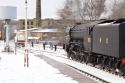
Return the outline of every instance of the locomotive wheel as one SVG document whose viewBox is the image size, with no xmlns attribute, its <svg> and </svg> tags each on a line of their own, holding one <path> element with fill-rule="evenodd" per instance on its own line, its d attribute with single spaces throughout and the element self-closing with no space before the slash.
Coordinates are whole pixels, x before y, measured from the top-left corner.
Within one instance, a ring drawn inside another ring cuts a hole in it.
<svg viewBox="0 0 125 83">
<path fill-rule="evenodd" d="M 106 60 L 106 64 L 105 64 L 106 66 L 106 70 L 110 72 L 111 70 L 111 63 L 112 61 L 110 57 L 107 57 Z"/>
<path fill-rule="evenodd" d="M 67 57 L 72 59 L 73 61 L 74 57 L 72 56 L 74 56 L 72 51 L 70 50 Z"/>
<path fill-rule="evenodd" d="M 104 65 L 105 59 L 105 57 L 101 55 L 99 58 L 98 64 L 102 67 L 99 67 L 104 70 L 105 68 L 105 63 Z"/>
<path fill-rule="evenodd" d="M 81 56 L 81 60 L 80 58 L 81 62 L 85 63 L 86 62 L 87 56 L 89 54 L 82 52 Z"/>
<path fill-rule="evenodd" d="M 88 64 L 88 63 L 93 66 L 92 60 L 93 62 L 93 56 L 91 54 L 87 54 L 86 56 L 86 60 L 85 63 Z"/>
<path fill-rule="evenodd" d="M 120 67 L 120 60 L 116 59 L 115 68 L 115 73 L 118 74 Z"/>
<path fill-rule="evenodd" d="M 87 55 L 85 63 L 87 64 L 89 62 L 90 56 L 91 55 Z"/>
<path fill-rule="evenodd" d="M 112 61 L 110 65 L 110 71 L 113 73 L 115 73 L 116 67 L 115 69 L 114 61 Z M 114 66 L 114 67 L 113 68 L 113 66 Z"/>
<path fill-rule="evenodd" d="M 83 58 L 84 63 L 85 63 L 87 59 L 87 55 L 85 53 L 85 56 Z"/>
<path fill-rule="evenodd" d="M 67 58 L 70 59 L 71 55 L 70 53 L 67 53 Z"/>
<path fill-rule="evenodd" d="M 124 64 L 120 64 L 120 70 L 119 75 L 121 76 L 125 76 L 125 65 Z"/>
<path fill-rule="evenodd" d="M 112 73 L 116 73 L 118 71 L 116 71 L 118 68 L 117 64 L 118 65 L 117 59 L 115 58 L 111 58 L 110 69 Z"/>
<path fill-rule="evenodd" d="M 118 73 L 119 76 L 124 76 L 123 70 L 122 72 L 121 69 Z"/>
<path fill-rule="evenodd" d="M 73 54 L 71 54 L 71 59 L 74 60 Z"/>
<path fill-rule="evenodd" d="M 95 67 L 96 65 L 96 67 L 101 69 L 102 67 L 102 59 L 103 59 L 101 55 L 97 55 L 96 63 Z"/>
<path fill-rule="evenodd" d="M 93 66 L 97 65 L 97 56 L 95 55 L 90 56 L 92 57 L 91 62 Z"/>
<path fill-rule="evenodd" d="M 80 57 L 80 62 L 84 62 L 85 60 L 84 59 L 85 55 L 83 54 L 81 54 Z"/>
<path fill-rule="evenodd" d="M 78 52 L 77 55 L 77 59 L 80 63 L 81 61 L 82 56 L 80 52 Z"/>
<path fill-rule="evenodd" d="M 111 70 L 110 66 L 111 62 L 111 61 L 110 57 L 105 57 L 104 60 L 104 67 L 105 71 L 106 71 L 110 72 Z"/>
<path fill-rule="evenodd" d="M 75 60 L 78 61 L 80 61 L 80 55 L 78 51 L 75 56 Z"/>
</svg>

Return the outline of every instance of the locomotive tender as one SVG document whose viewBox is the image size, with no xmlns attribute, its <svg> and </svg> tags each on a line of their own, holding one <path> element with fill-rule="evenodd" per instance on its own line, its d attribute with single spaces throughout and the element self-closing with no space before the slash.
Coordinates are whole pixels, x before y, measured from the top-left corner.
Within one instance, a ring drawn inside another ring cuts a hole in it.
<svg viewBox="0 0 125 83">
<path fill-rule="evenodd" d="M 67 57 L 72 59 L 75 60 L 86 63 L 90 63 L 94 66 L 100 65 L 101 68 L 111 71 L 116 72 L 122 73 L 120 74 L 125 75 L 125 34 L 125 19 L 119 19 L 117 20 L 108 20 L 98 21 L 87 24 L 78 24 L 74 26 L 74 27 L 70 29 L 69 34 L 70 37 L 69 42 L 67 45 L 66 50 L 68 54 L 67 53 Z"/>
</svg>

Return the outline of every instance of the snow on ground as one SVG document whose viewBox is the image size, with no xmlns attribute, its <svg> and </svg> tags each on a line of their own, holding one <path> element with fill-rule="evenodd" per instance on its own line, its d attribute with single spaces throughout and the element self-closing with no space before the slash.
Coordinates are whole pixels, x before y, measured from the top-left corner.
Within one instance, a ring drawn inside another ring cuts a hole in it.
<svg viewBox="0 0 125 83">
<path fill-rule="evenodd" d="M 70 77 L 68 77 L 65 75 L 61 74 L 59 70 L 54 68 L 50 65 L 45 62 L 44 60 L 34 56 L 36 54 L 41 54 L 41 56 L 45 55 L 56 60 L 66 64 L 69 64 L 80 69 L 84 71 L 89 72 L 94 75 L 100 77 L 105 80 L 109 81 L 111 83 L 125 83 L 125 79 L 121 78 L 118 76 L 113 75 L 99 69 L 95 68 L 92 67 L 85 64 L 82 64 L 78 62 L 75 62 L 71 60 L 66 59 L 66 53 L 62 48 L 58 46 L 58 47 L 57 51 L 52 50 L 51 51 L 50 46 L 47 45 L 45 50 L 43 50 L 43 48 L 42 44 L 35 44 L 34 47 L 29 47 L 30 54 L 29 55 L 29 67 L 24 67 L 24 48 L 17 48 L 16 53 L 17 53 L 16 55 L 13 53 L 5 53 L 1 52 L 1 51 L 3 48 L 4 44 L 1 44 L 4 42 L 0 42 L 0 47 L 1 45 L 0 51 L 0 58 L 1 56 L 0 65 L 0 83 L 78 83 L 78 82 L 74 80 Z"/>
<path fill-rule="evenodd" d="M 24 48 L 20 49 L 17 48 L 16 56 L 14 53 L 9 53 L 1 52 L 2 49 L 3 51 L 4 46 L 3 42 L 0 42 L 0 47 L 1 45 L 0 52 L 0 58 L 1 56 L 0 65 L 0 83 L 78 83 L 78 82 L 69 77 L 68 77 L 65 75 L 61 74 L 59 70 L 52 67 L 52 66 L 48 64 L 43 60 L 37 57 L 35 57 L 33 53 L 30 53 L 29 56 L 29 67 L 24 67 L 24 53 L 23 49 Z M 40 50 L 41 48 L 42 47 L 38 48 L 36 45 L 36 50 Z"/>
</svg>

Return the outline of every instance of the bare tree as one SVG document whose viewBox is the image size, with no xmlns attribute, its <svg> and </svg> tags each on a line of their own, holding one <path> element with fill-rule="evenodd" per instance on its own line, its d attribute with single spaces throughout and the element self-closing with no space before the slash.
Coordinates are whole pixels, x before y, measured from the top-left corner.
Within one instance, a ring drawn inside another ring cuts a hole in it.
<svg viewBox="0 0 125 83">
<path fill-rule="evenodd" d="M 105 0 L 74 0 L 75 4 L 76 2 L 77 8 L 77 12 L 82 21 L 85 22 L 85 20 L 95 20 L 99 19 L 99 18 L 101 14 L 104 10 L 104 4 Z"/>
<path fill-rule="evenodd" d="M 59 11 L 60 17 L 62 17 L 64 20 L 64 18 L 69 19 L 73 19 L 79 21 L 77 20 L 84 22 L 86 21 L 84 20 L 95 20 L 99 18 L 101 14 L 104 10 L 104 4 L 105 0 L 66 0 L 66 2 L 64 8 Z"/>
<path fill-rule="evenodd" d="M 94 18 L 99 19 L 101 15 L 104 11 L 104 6 L 105 0 L 94 0 L 96 1 L 95 5 L 96 3 L 95 7 L 96 11 L 95 9 L 95 15 L 96 17 Z"/>
<path fill-rule="evenodd" d="M 114 0 L 114 2 L 112 12 L 111 18 L 113 19 L 117 19 L 120 18 L 125 17 L 125 9 L 124 11 L 125 7 L 125 1 L 119 0 Z"/>
<path fill-rule="evenodd" d="M 89 0 L 89 8 L 88 13 L 90 21 L 91 20 L 95 20 L 99 19 L 100 16 L 104 10 L 104 4 L 105 0 Z"/>
<path fill-rule="evenodd" d="M 85 22 L 85 18 L 87 17 L 88 13 L 88 9 L 89 5 L 88 4 L 88 0 L 75 0 L 77 8 L 77 11 L 76 11 L 79 18 L 82 22 Z"/>
<path fill-rule="evenodd" d="M 72 13 L 72 9 L 71 4 L 72 6 L 72 0 L 66 0 L 65 4 L 63 9 L 58 10 L 58 12 L 57 12 L 62 19 L 71 19 Z"/>
</svg>

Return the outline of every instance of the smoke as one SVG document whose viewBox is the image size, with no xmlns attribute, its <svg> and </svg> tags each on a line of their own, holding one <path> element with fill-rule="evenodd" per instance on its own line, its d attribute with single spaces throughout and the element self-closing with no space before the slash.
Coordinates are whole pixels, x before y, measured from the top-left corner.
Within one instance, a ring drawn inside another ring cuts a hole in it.
<svg viewBox="0 0 125 83">
<path fill-rule="evenodd" d="M 101 14 L 100 19 L 106 19 L 110 17 L 111 17 L 111 16 L 113 13 L 114 6 L 115 8 L 119 6 L 117 5 L 119 5 L 125 0 L 106 0 L 104 4 L 105 5 L 104 10 L 105 11 Z"/>
</svg>

